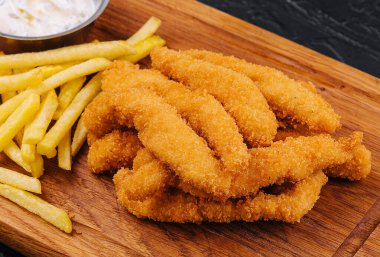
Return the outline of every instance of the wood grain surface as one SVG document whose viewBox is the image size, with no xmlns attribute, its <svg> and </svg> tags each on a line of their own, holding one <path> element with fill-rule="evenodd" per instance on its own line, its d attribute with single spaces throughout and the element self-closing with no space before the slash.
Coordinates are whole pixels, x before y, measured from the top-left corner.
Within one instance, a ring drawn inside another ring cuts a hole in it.
<svg viewBox="0 0 380 257">
<path fill-rule="evenodd" d="M 229 224 L 206 223 L 201 225 L 160 223 L 136 219 L 117 203 L 111 176 L 96 176 L 91 174 L 87 167 L 87 146 L 76 157 L 72 173 L 60 170 L 53 159 L 46 162 L 46 175 L 42 177 L 43 198 L 50 202 L 67 210 L 73 217 L 74 233 L 66 235 L 34 215 L 4 199 L 0 198 L 0 241 L 28 256 L 57 256 L 61 255 L 78 256 L 190 256 L 321 256 L 379 256 L 380 186 L 380 122 L 380 84 L 379 79 L 369 75 L 221 12 L 194 1 L 166 0 L 111 0 L 109 7 L 94 25 L 88 39 L 108 40 L 127 38 L 153 14 L 164 21 L 158 34 L 166 39 L 169 47 L 178 49 L 203 48 L 235 55 L 256 63 L 278 68 L 295 78 L 312 81 L 342 117 L 343 128 L 338 134 L 345 134 L 358 129 L 365 133 L 364 143 L 373 153 L 373 170 L 368 178 L 358 183 L 333 178 L 323 189 L 321 197 L 313 209 L 297 224 L 288 224 L 277 222 L 260 222 L 252 223 L 236 222 Z M 3 155 L 0 155 L 0 166 L 19 169 Z"/>
</svg>

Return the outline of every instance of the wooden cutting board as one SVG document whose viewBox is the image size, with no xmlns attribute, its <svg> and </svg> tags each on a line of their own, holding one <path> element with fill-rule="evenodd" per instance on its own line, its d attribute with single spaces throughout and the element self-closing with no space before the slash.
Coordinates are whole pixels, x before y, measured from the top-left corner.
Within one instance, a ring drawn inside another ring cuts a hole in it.
<svg viewBox="0 0 380 257">
<path fill-rule="evenodd" d="M 342 117 L 343 129 L 337 134 L 347 134 L 355 129 L 365 132 L 364 143 L 373 153 L 373 171 L 367 179 L 359 182 L 350 182 L 338 179 L 330 179 L 314 209 L 307 214 L 299 224 L 287 224 L 279 222 L 260 222 L 252 223 L 236 222 L 229 224 L 175 224 L 138 220 L 117 203 L 113 184 L 110 175 L 95 176 L 89 172 L 86 162 L 87 146 L 76 157 L 72 173 L 57 169 L 56 160 L 46 162 L 46 174 L 42 179 L 44 199 L 67 210 L 73 217 L 74 232 L 68 235 L 5 199 L 0 198 L 0 238 L 2 242 L 27 255 L 36 256 L 68 255 L 73 256 L 196 256 L 253 255 L 272 256 L 353 256 L 380 256 L 379 236 L 380 202 L 380 88 L 379 79 L 216 10 L 194 1 L 166 0 L 113 0 L 105 12 L 92 28 L 89 39 L 109 40 L 125 38 L 136 30 L 152 15 L 159 17 L 163 22 L 159 35 L 166 39 L 169 47 L 178 49 L 203 48 L 235 55 L 256 63 L 271 66 L 284 71 L 292 77 L 312 81 Z M 4 156 L 0 155 L 0 166 L 19 169 Z"/>
</svg>

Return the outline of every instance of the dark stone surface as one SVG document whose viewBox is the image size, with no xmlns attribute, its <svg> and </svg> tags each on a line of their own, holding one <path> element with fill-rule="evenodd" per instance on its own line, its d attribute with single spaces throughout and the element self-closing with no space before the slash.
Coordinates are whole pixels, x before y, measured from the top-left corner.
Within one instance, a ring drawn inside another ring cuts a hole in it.
<svg viewBox="0 0 380 257">
<path fill-rule="evenodd" d="M 349 1 L 345 0 L 199 0 L 202 2 L 217 8 L 291 40 L 341 61 L 380 78 L 380 0 L 353 0 Z M 1 244 L 0 245 L 0 257 L 10 257 L 21 256 L 14 251 Z"/>
<path fill-rule="evenodd" d="M 219 9 L 298 43 L 312 49 L 355 67 L 370 74 L 380 77 L 380 0 L 199 0 L 202 2 L 215 7 Z"/>
</svg>

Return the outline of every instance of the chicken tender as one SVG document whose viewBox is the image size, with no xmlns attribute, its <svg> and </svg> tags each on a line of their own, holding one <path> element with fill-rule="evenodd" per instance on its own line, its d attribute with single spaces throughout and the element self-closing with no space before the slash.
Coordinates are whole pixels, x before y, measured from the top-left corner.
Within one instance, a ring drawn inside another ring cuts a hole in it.
<svg viewBox="0 0 380 257">
<path fill-rule="evenodd" d="M 133 170 L 129 170 L 125 168 L 118 171 L 118 173 L 123 174 L 123 185 L 125 194 L 129 197 L 130 200 L 144 200 L 148 197 L 152 197 L 156 193 L 169 186 L 175 175 L 168 171 L 159 160 L 152 155 L 147 149 L 142 149 L 137 152 L 136 160 L 133 165 Z"/>
<path fill-rule="evenodd" d="M 204 140 L 195 133 L 181 118 L 173 107 L 165 102 L 162 98 L 143 88 L 132 88 L 122 93 L 111 93 L 103 92 L 97 96 L 95 100 L 96 104 L 109 106 L 110 113 L 99 112 L 98 115 L 107 115 L 109 120 L 116 120 L 120 119 L 122 124 L 125 120 L 132 120 L 135 128 L 138 132 L 138 136 L 143 145 L 172 170 L 186 183 L 193 184 L 210 194 L 221 195 L 226 195 L 230 186 L 230 173 L 226 172 L 222 169 L 219 161 L 214 157 L 213 153 Z M 90 104 L 83 115 L 87 116 L 87 112 L 96 112 L 97 108 Z M 109 124 L 101 123 L 97 124 L 99 131 L 106 130 L 101 126 L 109 126 Z M 105 118 L 98 116 L 98 120 L 104 120 Z M 93 114 L 88 114 L 90 116 L 97 116 Z M 114 115 L 119 117 L 110 117 Z M 108 100 L 112 98 L 112 102 Z"/>
<path fill-rule="evenodd" d="M 268 104 L 255 83 L 246 76 L 221 66 L 193 58 L 189 55 L 162 47 L 157 47 L 151 52 L 152 66 L 156 69 L 160 70 L 163 74 L 188 86 L 193 90 L 198 90 L 205 91 L 213 96 L 222 103 L 227 112 L 234 118 L 245 140 L 252 146 L 258 146 L 269 145 L 272 141 L 276 133 L 277 123 L 275 116 L 269 108 Z"/>
<path fill-rule="evenodd" d="M 129 131 L 124 131 L 114 130 L 114 131 L 97 140 L 90 146 L 88 154 L 88 165 L 93 173 L 100 173 L 104 171 L 113 171 L 121 168 L 122 167 L 131 167 L 133 160 L 136 156 L 138 150 L 142 148 L 142 145 L 137 137 L 135 132 Z"/>
<path fill-rule="evenodd" d="M 232 182 L 231 191 L 238 193 L 235 195 L 248 195 L 243 192 L 248 190 L 243 185 L 249 185 L 249 191 L 255 192 L 260 188 L 273 184 L 280 184 L 286 181 L 291 182 L 296 182 L 308 176 L 315 171 L 324 170 L 330 167 L 342 165 L 353 158 L 353 149 L 361 144 L 361 138 L 360 133 L 354 133 L 348 137 L 342 137 L 335 141 L 330 135 L 326 134 L 308 137 L 287 138 L 286 140 L 273 143 L 270 147 L 251 149 L 250 170 L 255 172 L 250 172 L 243 176 L 237 176 Z"/>
<path fill-rule="evenodd" d="M 243 60 L 206 51 L 192 50 L 179 52 L 159 47 L 151 52 L 152 66 L 157 70 L 145 69 L 124 61 L 115 61 L 103 74 L 102 91 L 86 109 L 83 118 L 89 131 L 88 140 L 90 145 L 88 164 L 97 174 L 105 170 L 117 171 L 114 180 L 118 201 L 137 217 L 169 222 L 217 222 L 275 220 L 293 223 L 298 221 L 312 208 L 329 176 L 358 180 L 367 176 L 371 168 L 371 154 L 362 143 L 363 133 L 355 132 L 348 136 L 334 139 L 330 134 L 340 127 L 340 118 L 321 97 L 312 83 L 293 80 L 275 69 L 249 63 Z"/>
<path fill-rule="evenodd" d="M 108 104 L 108 102 L 113 98 L 109 98 L 101 92 L 87 107 L 83 113 L 83 120 L 86 127 L 90 136 L 90 144 L 92 144 L 95 140 L 100 138 L 116 129 L 133 128 L 133 122 L 126 117 L 121 115 L 115 111 L 114 105 Z M 92 111 L 85 111 L 89 109 Z"/>
<path fill-rule="evenodd" d="M 103 73 L 102 87 L 105 92 L 111 92 L 115 93 L 122 92 L 134 87 L 141 88 L 146 88 L 154 92 L 163 98 L 166 102 L 175 107 L 179 114 L 187 121 L 191 128 L 203 137 L 228 171 L 235 172 L 241 169 L 245 169 L 248 164 L 249 156 L 248 150 L 238 129 L 232 117 L 225 111 L 223 107 L 215 98 L 210 95 L 189 90 L 188 88 L 181 84 L 170 80 L 158 71 L 154 70 L 139 70 L 138 67 L 127 62 L 120 62 L 115 62 L 108 70 Z"/>
<path fill-rule="evenodd" d="M 261 188 L 275 183 L 279 184 L 285 181 L 297 182 L 316 171 L 343 164 L 353 158 L 352 149 L 361 143 L 361 137 L 356 133 L 349 137 L 335 140 L 329 135 L 321 135 L 309 137 L 288 138 L 284 141 L 275 142 L 271 147 L 265 147 L 250 150 L 251 155 L 248 168 L 237 173 L 226 172 L 213 156 L 211 151 L 204 142 L 178 115 L 173 107 L 164 102 L 162 98 L 155 95 L 150 91 L 142 88 L 132 88 L 122 93 L 111 93 L 107 98 L 107 92 L 104 92 L 96 98 L 104 98 L 104 104 L 115 106 L 109 109 L 115 112 L 102 114 L 109 116 L 117 112 L 122 121 L 127 120 L 133 120 L 134 125 L 138 132 L 138 136 L 144 147 L 150 151 L 163 163 L 178 176 L 183 185 L 182 189 L 197 195 L 208 195 L 213 198 L 223 200 L 231 197 L 236 198 L 254 193 Z M 92 111 L 91 106 L 86 111 Z M 112 97 L 113 101 L 107 101 Z"/>
<path fill-rule="evenodd" d="M 353 157 L 342 165 L 336 165 L 328 168 L 324 170 L 327 175 L 331 177 L 335 177 L 344 178 L 351 180 L 359 180 L 367 177 L 371 170 L 371 152 L 362 144 L 356 144 L 352 149 L 352 153 Z M 308 135 L 313 135 L 314 133 L 308 130 L 302 129 L 296 129 L 291 128 L 287 129 L 278 130 L 274 141 L 284 140 L 288 137 L 298 137 Z M 363 133 L 359 132 L 355 132 L 354 135 L 357 139 L 356 140 L 361 142 L 363 137 Z"/>
<path fill-rule="evenodd" d="M 363 145 L 358 145 L 353 148 L 353 158 L 342 165 L 332 166 L 334 167 L 329 168 L 325 171 L 328 176 L 333 177 L 346 178 L 352 181 L 356 180 L 360 180 L 367 177 L 371 170 L 371 152 Z"/>
<path fill-rule="evenodd" d="M 245 75 L 257 82 L 258 87 L 268 102 L 271 108 L 275 111 L 276 115 L 282 118 L 286 117 L 290 117 L 303 124 L 307 124 L 311 131 L 323 133 L 332 133 L 340 127 L 340 117 L 334 111 L 330 105 L 320 95 L 316 93 L 314 86 L 310 83 L 293 80 L 280 71 L 275 69 L 250 63 L 232 56 L 225 56 L 221 54 L 200 50 L 189 50 L 182 52 L 188 55 L 199 60 L 205 61 L 228 68 Z"/>
<path fill-rule="evenodd" d="M 229 200 L 222 203 L 192 196 L 175 189 L 168 189 L 153 196 L 143 201 L 134 201 L 127 198 L 125 192 L 124 180 L 128 173 L 124 170 L 120 170 L 114 177 L 117 195 L 121 204 L 127 208 L 129 212 L 140 218 L 149 218 L 157 221 L 186 223 L 187 222 L 200 223 L 205 221 L 214 222 L 220 222 L 245 221 L 251 222 L 259 220 L 277 220 L 291 223 L 298 222 L 313 206 L 319 197 L 322 186 L 327 182 L 327 177 L 320 171 L 316 172 L 305 179 L 297 183 L 289 190 L 279 195 L 271 195 L 260 191 L 257 195 L 245 197 L 239 200 Z"/>
</svg>

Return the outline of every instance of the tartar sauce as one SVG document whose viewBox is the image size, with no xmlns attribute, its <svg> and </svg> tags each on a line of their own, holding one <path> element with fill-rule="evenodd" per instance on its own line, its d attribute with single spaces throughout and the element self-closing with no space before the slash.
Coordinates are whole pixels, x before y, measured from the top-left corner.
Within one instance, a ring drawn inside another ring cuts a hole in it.
<svg viewBox="0 0 380 257">
<path fill-rule="evenodd" d="M 0 32 L 7 34 L 16 36 L 33 37 L 46 36 L 55 34 L 66 31 L 78 25 L 91 17 L 95 13 L 100 1 L 92 0 L 0 0 Z"/>
</svg>

